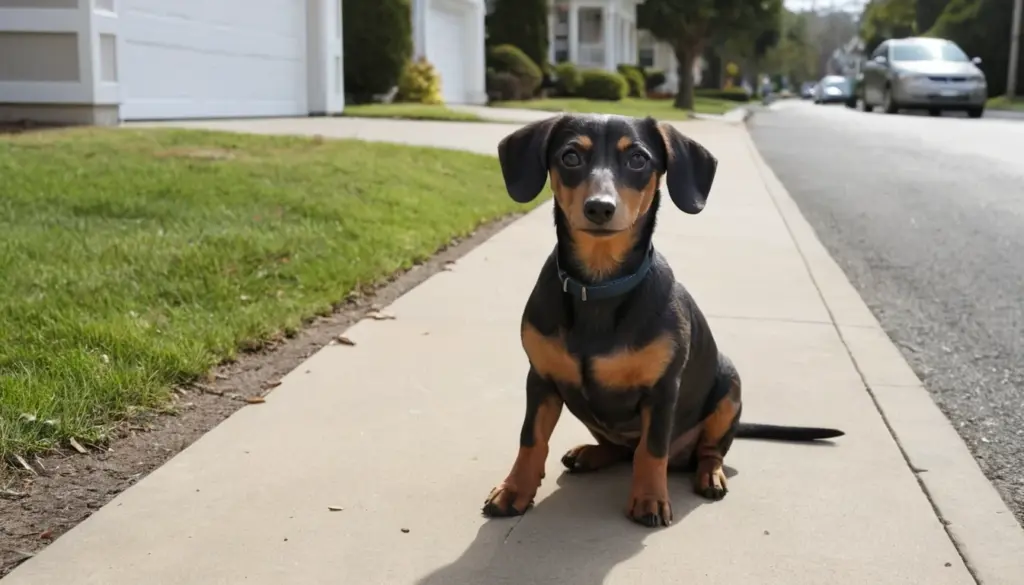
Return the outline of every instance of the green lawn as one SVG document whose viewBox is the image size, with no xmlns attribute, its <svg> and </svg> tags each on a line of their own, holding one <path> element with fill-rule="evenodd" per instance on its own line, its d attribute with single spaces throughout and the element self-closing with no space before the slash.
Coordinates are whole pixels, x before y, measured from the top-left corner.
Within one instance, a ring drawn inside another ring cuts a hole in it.
<svg viewBox="0 0 1024 585">
<path fill-rule="evenodd" d="M 442 105 L 432 105 L 401 103 L 379 104 L 346 105 L 342 115 L 354 117 L 391 118 L 399 119 L 422 120 L 467 121 L 479 122 L 485 120 L 474 114 L 452 110 Z"/>
<path fill-rule="evenodd" d="M 987 108 L 1005 110 L 1015 110 L 1024 111 L 1024 97 L 1019 97 L 1011 102 L 1004 96 L 998 96 L 989 99 L 986 104 Z"/>
<path fill-rule="evenodd" d="M 353 289 L 423 260 L 456 236 L 466 235 L 486 221 L 533 206 L 518 206 L 507 197 L 496 158 L 454 151 L 370 143 L 180 130 L 75 129 L 0 136 L 0 457 L 66 445 L 66 440 L 102 441 L 112 426 L 143 410 L 166 407 L 170 386 L 203 377 L 214 365 L 270 339 L 299 330 L 305 318 L 327 313 Z"/>
<path fill-rule="evenodd" d="M 673 108 L 673 100 L 657 100 L 634 98 L 627 98 L 617 102 L 609 101 L 590 100 L 581 98 L 550 98 L 526 101 L 510 101 L 493 103 L 494 107 L 519 108 L 560 112 L 617 114 L 638 117 L 650 115 L 662 120 L 686 120 L 689 115 L 689 111 Z M 695 100 L 695 112 L 707 114 L 721 114 L 742 105 L 734 101 L 698 97 Z"/>
</svg>

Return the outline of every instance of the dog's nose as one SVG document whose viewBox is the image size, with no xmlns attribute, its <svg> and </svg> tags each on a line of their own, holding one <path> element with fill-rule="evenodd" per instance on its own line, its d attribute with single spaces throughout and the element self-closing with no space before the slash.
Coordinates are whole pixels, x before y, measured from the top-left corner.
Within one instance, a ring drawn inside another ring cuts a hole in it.
<svg viewBox="0 0 1024 585">
<path fill-rule="evenodd" d="M 611 220 L 615 213 L 616 209 L 616 205 L 614 201 L 603 197 L 593 197 L 585 202 L 583 210 L 585 215 L 588 220 L 597 225 L 602 225 Z"/>
</svg>

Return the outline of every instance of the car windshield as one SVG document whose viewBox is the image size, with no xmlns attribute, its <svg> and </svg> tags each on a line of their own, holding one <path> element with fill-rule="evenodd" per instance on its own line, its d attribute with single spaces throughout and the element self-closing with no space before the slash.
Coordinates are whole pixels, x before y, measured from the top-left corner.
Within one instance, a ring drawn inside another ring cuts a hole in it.
<svg viewBox="0 0 1024 585">
<path fill-rule="evenodd" d="M 829 78 L 825 78 L 821 81 L 821 85 L 825 87 L 836 87 L 841 89 L 845 89 L 847 85 L 847 81 L 846 78 L 840 77 L 833 77 Z"/>
<path fill-rule="evenodd" d="M 956 45 L 952 43 L 907 43 L 894 46 L 892 52 L 892 61 L 938 61 L 965 62 L 969 60 L 966 54 Z"/>
</svg>

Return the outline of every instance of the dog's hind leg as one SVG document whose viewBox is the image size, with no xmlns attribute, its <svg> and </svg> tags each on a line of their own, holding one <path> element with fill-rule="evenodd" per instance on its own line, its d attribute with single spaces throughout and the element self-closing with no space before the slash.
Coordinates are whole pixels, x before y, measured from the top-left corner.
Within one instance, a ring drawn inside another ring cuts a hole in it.
<svg viewBox="0 0 1024 585">
<path fill-rule="evenodd" d="M 702 429 L 695 453 L 697 462 L 695 480 L 695 492 L 709 499 L 720 500 L 728 493 L 726 476 L 723 467 L 723 461 L 731 446 L 736 434 L 742 408 L 740 377 L 730 362 L 722 355 L 716 385 L 716 394 L 725 394 L 718 402 L 714 410 L 702 421 Z"/>
<path fill-rule="evenodd" d="M 633 456 L 633 450 L 628 447 L 615 444 L 610 442 L 591 431 L 597 440 L 597 444 L 581 444 L 567 451 L 563 456 L 561 461 L 568 471 L 574 473 L 581 473 L 597 471 L 618 463 L 630 461 Z"/>
</svg>

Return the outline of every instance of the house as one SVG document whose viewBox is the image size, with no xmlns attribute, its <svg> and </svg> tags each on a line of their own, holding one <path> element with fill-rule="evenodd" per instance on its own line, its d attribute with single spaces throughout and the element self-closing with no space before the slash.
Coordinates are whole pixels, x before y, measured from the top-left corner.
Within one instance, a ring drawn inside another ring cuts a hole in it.
<svg viewBox="0 0 1024 585">
<path fill-rule="evenodd" d="M 648 31 L 639 29 L 637 23 L 637 6 L 645 0 L 550 0 L 549 23 L 549 59 L 550 63 L 572 62 L 580 68 L 596 68 L 614 72 L 620 64 L 640 65 L 646 68 L 662 69 L 665 73 L 667 80 L 658 90 L 674 92 L 678 86 L 677 61 L 671 47 L 666 43 L 656 40 Z M 698 63 L 695 68 L 698 80 L 701 68 Z M 488 0 L 489 10 L 495 0 Z"/>
<path fill-rule="evenodd" d="M 341 0 L 3 0 L 0 4 L 0 96 L 0 120 L 31 119 L 46 122 L 92 124 L 115 124 L 122 120 L 222 117 L 289 116 L 338 113 L 343 109 L 341 22 Z"/>
<path fill-rule="evenodd" d="M 485 49 L 485 15 L 486 9 L 484 0 L 412 0 L 411 7 L 413 24 L 414 58 L 425 57 L 437 70 L 441 79 L 442 98 L 449 104 L 483 104 L 487 103 Z"/>
</svg>

